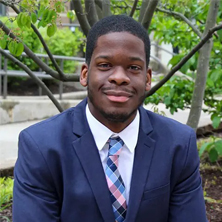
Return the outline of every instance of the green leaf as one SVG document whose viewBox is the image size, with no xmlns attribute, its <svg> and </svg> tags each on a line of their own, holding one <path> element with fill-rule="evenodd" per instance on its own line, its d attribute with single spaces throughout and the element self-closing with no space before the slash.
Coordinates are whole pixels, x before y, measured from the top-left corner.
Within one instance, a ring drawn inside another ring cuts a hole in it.
<svg viewBox="0 0 222 222">
<path fill-rule="evenodd" d="M 214 148 L 210 150 L 209 154 L 209 158 L 212 163 L 217 161 L 218 157 L 218 153 L 216 149 Z"/>
<path fill-rule="evenodd" d="M 181 67 L 180 71 L 185 74 L 186 74 L 190 66 L 189 62 L 187 62 Z"/>
<path fill-rule="evenodd" d="M 17 44 L 15 41 L 11 41 L 8 46 L 8 48 L 11 54 L 15 55 Z"/>
<path fill-rule="evenodd" d="M 22 13 L 20 12 L 16 18 L 17 24 L 21 29 L 23 26 L 21 22 L 21 17 Z"/>
<path fill-rule="evenodd" d="M 67 13 L 67 17 L 72 20 L 76 19 L 75 18 L 75 15 L 73 11 L 68 11 Z"/>
<path fill-rule="evenodd" d="M 174 107 L 170 107 L 170 113 L 173 115 L 175 111 L 176 111 L 178 110 Z"/>
<path fill-rule="evenodd" d="M 34 13 L 32 13 L 31 16 L 32 23 L 35 24 L 37 21 L 37 15 Z"/>
<path fill-rule="evenodd" d="M 212 119 L 212 124 L 215 129 L 217 129 L 219 127 L 221 120 L 222 119 L 218 116 L 214 116 Z"/>
<path fill-rule="evenodd" d="M 220 41 L 222 41 L 222 30 L 218 30 L 217 33 L 219 37 Z"/>
<path fill-rule="evenodd" d="M 210 77 L 214 82 L 219 81 L 217 80 L 221 77 L 222 73 L 221 70 L 213 70 L 213 71 L 210 76 Z"/>
<path fill-rule="evenodd" d="M 207 79 L 207 85 L 210 87 L 214 87 L 214 81 L 212 79 L 208 78 Z"/>
<path fill-rule="evenodd" d="M 0 47 L 3 49 L 5 49 L 7 45 L 7 43 L 5 39 L 1 39 L 0 42 Z"/>
<path fill-rule="evenodd" d="M 218 140 L 220 141 L 216 141 L 215 144 L 215 148 L 220 156 L 222 156 L 222 140 Z"/>
<path fill-rule="evenodd" d="M 24 45 L 20 42 L 17 44 L 16 51 L 15 55 L 18 56 L 19 56 L 23 53 L 24 49 Z"/>
<path fill-rule="evenodd" d="M 41 4 L 40 9 L 38 12 L 38 17 L 41 17 L 45 9 L 46 8 L 42 5 Z"/>
<path fill-rule="evenodd" d="M 47 27 L 47 34 L 49 37 L 53 36 L 56 32 L 57 31 L 57 27 L 56 24 L 53 24 Z"/>
<path fill-rule="evenodd" d="M 49 20 L 48 19 L 50 15 L 50 10 L 47 8 L 46 8 L 43 13 L 42 18 L 43 23 L 44 22 L 48 22 Z"/>
<path fill-rule="evenodd" d="M 171 100 L 173 98 L 175 93 L 175 89 L 173 87 L 170 91 L 169 97 L 170 97 Z"/>
<path fill-rule="evenodd" d="M 203 156 L 201 155 L 206 151 L 204 150 L 208 151 L 213 144 L 215 142 L 211 142 L 207 143 L 204 143 L 201 147 L 199 151 L 199 157 Z"/>
<path fill-rule="evenodd" d="M 26 27 L 29 28 L 31 28 L 31 17 L 27 17 Z"/>
<path fill-rule="evenodd" d="M 27 13 L 21 13 L 21 18 L 20 16 L 21 21 L 21 25 L 24 26 L 28 23 L 27 22 L 28 17 Z"/>
<path fill-rule="evenodd" d="M 171 103 L 171 99 L 168 95 L 168 97 L 165 97 L 164 101 L 165 105 L 169 105 Z"/>
<path fill-rule="evenodd" d="M 54 6 L 55 6 L 57 12 L 60 13 L 61 13 L 62 9 L 62 3 L 58 1 L 59 2 L 56 2 Z"/>
<path fill-rule="evenodd" d="M 170 63 L 173 67 L 174 66 L 180 61 L 183 56 L 184 55 L 176 55 L 169 61 L 169 65 Z"/>
</svg>

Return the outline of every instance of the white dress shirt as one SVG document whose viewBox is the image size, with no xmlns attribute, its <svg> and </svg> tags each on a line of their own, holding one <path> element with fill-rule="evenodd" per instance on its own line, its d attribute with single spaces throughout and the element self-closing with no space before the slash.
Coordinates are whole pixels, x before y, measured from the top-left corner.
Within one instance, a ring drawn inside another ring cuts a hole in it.
<svg viewBox="0 0 222 222">
<path fill-rule="evenodd" d="M 124 130 L 119 133 L 115 133 L 113 132 L 97 120 L 91 113 L 89 109 L 88 104 L 86 107 L 86 115 L 88 123 L 96 144 L 99 151 L 100 156 L 104 171 L 105 171 L 107 160 L 109 147 L 107 142 L 111 135 L 117 135 L 124 141 L 124 145 L 120 154 L 118 162 L 118 169 L 125 185 L 126 197 L 126 201 L 128 205 L 129 198 L 130 186 L 132 174 L 133 165 L 135 149 L 137 143 L 139 130 L 140 115 L 138 110 L 136 116 L 134 119 Z"/>
</svg>

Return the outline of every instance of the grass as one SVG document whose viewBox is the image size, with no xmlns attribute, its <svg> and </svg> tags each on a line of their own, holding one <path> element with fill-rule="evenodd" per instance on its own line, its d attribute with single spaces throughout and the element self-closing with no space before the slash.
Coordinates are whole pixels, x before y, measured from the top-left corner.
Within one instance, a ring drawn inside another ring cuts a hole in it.
<svg viewBox="0 0 222 222">
<path fill-rule="evenodd" d="M 14 180 L 10 178 L 7 178 L 3 177 L 1 178 L 0 179 L 0 212 L 2 212 L 2 211 L 10 206 L 11 206 L 12 202 L 13 192 L 13 184 Z M 4 217 L 4 219 L 8 219 L 6 218 Z"/>
</svg>

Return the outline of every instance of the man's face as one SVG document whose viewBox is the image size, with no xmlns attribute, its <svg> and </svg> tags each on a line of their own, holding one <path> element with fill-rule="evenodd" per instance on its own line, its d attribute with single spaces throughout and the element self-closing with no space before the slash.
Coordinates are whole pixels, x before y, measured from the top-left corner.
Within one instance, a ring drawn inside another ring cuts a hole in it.
<svg viewBox="0 0 222 222">
<path fill-rule="evenodd" d="M 143 103 L 145 92 L 146 91 L 150 90 L 151 82 L 151 70 L 146 68 L 146 55 L 143 41 L 139 38 L 127 32 L 113 32 L 99 37 L 91 58 L 91 61 L 88 67 L 85 63 L 82 67 L 80 82 L 83 86 L 88 86 L 88 102 L 90 111 L 98 120 L 109 128 L 110 124 L 112 125 L 122 124 L 124 128 L 135 118 L 137 108 Z"/>
</svg>

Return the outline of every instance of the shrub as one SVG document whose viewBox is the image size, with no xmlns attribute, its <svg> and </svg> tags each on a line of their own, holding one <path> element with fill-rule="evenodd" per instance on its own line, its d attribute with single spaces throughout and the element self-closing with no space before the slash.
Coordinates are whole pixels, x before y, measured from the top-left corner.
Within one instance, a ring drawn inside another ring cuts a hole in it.
<svg viewBox="0 0 222 222">
<path fill-rule="evenodd" d="M 13 193 L 13 181 L 14 183 L 13 179 L 9 178 L 8 178 L 2 177 L 4 178 L 0 178 L 0 211 L 1 211 L 10 206 L 11 204 Z"/>
<path fill-rule="evenodd" d="M 80 48 L 83 44 L 83 34 L 77 27 L 73 33 L 69 28 L 58 29 L 56 33 L 51 37 L 48 37 L 46 33 L 46 29 L 44 28 L 43 30 L 43 27 L 40 31 L 44 39 L 52 54 L 56 55 L 71 56 L 77 56 L 77 55 L 80 50 Z M 74 72 L 76 68 L 77 62 L 69 61 L 64 61 L 64 72 L 67 73 L 72 73 Z M 52 66 L 50 61 L 49 65 Z M 42 51 L 43 53 L 43 49 L 41 49 Z"/>
</svg>

